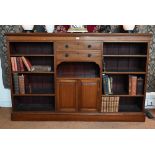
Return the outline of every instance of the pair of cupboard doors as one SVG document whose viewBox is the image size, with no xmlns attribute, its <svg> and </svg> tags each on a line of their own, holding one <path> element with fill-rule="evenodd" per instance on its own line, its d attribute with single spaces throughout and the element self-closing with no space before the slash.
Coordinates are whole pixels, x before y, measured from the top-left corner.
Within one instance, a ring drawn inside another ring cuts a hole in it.
<svg viewBox="0 0 155 155">
<path fill-rule="evenodd" d="M 58 113 L 59 112 L 98 112 L 101 98 L 100 82 L 100 78 L 78 79 L 67 79 L 59 78 L 61 79 L 57 79 L 56 90 L 57 88 L 57 99 L 56 104 Z"/>
</svg>

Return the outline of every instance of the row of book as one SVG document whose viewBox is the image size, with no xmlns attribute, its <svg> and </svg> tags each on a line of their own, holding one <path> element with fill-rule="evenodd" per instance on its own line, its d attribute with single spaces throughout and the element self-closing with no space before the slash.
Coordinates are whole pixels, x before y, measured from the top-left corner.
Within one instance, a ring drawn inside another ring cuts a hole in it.
<svg viewBox="0 0 155 155">
<path fill-rule="evenodd" d="M 108 76 L 109 75 L 103 74 L 102 75 L 102 82 L 103 88 L 102 86 L 104 94 L 107 95 L 113 94 L 113 78 Z"/>
<path fill-rule="evenodd" d="M 136 95 L 142 95 L 144 91 L 144 79 L 140 77 L 139 78 L 136 76 L 129 75 L 129 95 L 135 96 Z"/>
<path fill-rule="evenodd" d="M 22 56 L 23 57 L 11 57 L 12 72 L 13 71 L 20 71 L 18 72 L 22 71 L 21 72 L 25 71 L 25 67 L 26 69 L 27 70 L 33 72 L 50 72 L 51 70 L 51 66 L 47 65 L 32 65 L 28 59 L 26 57 Z"/>
<path fill-rule="evenodd" d="M 101 112 L 118 112 L 119 108 L 119 97 L 117 96 L 115 97 L 102 97 Z"/>
<path fill-rule="evenodd" d="M 25 79 L 24 75 L 18 75 L 18 73 L 14 73 L 13 76 L 14 89 L 14 93 L 17 94 L 25 94 Z"/>
<path fill-rule="evenodd" d="M 25 66 L 27 70 L 30 71 L 31 71 L 32 64 L 30 62 L 26 57 L 22 56 L 23 57 L 11 57 L 11 59 L 12 71 L 25 71 Z"/>
</svg>

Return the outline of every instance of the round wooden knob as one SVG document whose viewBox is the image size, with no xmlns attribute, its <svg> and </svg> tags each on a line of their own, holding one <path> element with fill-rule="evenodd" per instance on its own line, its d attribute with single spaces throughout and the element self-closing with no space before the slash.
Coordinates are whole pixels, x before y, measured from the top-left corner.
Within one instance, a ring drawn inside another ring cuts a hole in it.
<svg viewBox="0 0 155 155">
<path fill-rule="evenodd" d="M 67 53 L 66 52 L 65 57 L 68 57 L 70 55 Z"/>
<path fill-rule="evenodd" d="M 88 57 L 91 57 L 92 55 L 93 54 L 88 54 Z"/>
<path fill-rule="evenodd" d="M 88 44 L 88 48 L 91 48 L 93 46 L 89 45 Z"/>
<path fill-rule="evenodd" d="M 65 48 L 69 48 L 69 45 L 65 45 Z"/>
</svg>

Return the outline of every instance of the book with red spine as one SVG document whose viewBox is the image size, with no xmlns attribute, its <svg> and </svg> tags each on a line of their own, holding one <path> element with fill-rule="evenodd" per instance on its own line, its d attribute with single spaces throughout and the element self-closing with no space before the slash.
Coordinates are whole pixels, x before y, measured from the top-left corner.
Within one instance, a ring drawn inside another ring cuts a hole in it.
<svg viewBox="0 0 155 155">
<path fill-rule="evenodd" d="M 21 71 L 20 61 L 20 57 L 16 57 L 17 67 L 17 71 Z"/>
<path fill-rule="evenodd" d="M 13 57 L 15 70 L 13 71 L 17 71 L 17 62 L 16 57 Z"/>
<path fill-rule="evenodd" d="M 22 57 L 23 62 L 26 67 L 28 71 L 31 71 L 31 68 L 32 66 L 30 62 L 26 57 L 22 56 L 21 59 Z"/>
<path fill-rule="evenodd" d="M 129 95 L 131 95 L 131 80 L 132 76 L 130 74 L 129 76 Z"/>
<path fill-rule="evenodd" d="M 14 64 L 15 66 L 14 61 L 14 57 L 11 57 L 11 61 L 12 71 L 15 71 L 15 67 Z"/>
<path fill-rule="evenodd" d="M 22 71 L 26 70 L 24 69 L 24 65 L 21 57 L 19 57 L 19 59 L 21 71 Z"/>
</svg>

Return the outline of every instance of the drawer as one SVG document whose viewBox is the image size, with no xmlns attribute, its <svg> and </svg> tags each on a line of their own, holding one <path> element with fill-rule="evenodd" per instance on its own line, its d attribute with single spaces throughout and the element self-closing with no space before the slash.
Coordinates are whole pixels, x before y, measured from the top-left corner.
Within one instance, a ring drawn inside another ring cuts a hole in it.
<svg viewBox="0 0 155 155">
<path fill-rule="evenodd" d="M 57 51 L 56 58 L 57 61 L 92 61 L 101 60 L 101 51 L 92 51 L 94 52 L 90 51 L 73 51 L 75 52 L 71 51 L 66 51 L 68 52 L 64 51 Z"/>
<path fill-rule="evenodd" d="M 60 51 L 64 51 L 65 49 L 65 51 L 74 50 L 101 50 L 102 48 L 102 44 L 99 42 L 57 42 L 56 45 L 56 50 Z"/>
</svg>

